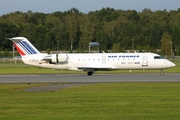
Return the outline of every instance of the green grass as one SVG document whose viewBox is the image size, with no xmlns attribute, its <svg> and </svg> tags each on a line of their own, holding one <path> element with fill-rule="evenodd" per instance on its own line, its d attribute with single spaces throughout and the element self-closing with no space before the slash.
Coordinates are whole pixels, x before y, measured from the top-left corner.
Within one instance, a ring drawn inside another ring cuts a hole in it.
<svg viewBox="0 0 180 120">
<path fill-rule="evenodd" d="M 107 83 L 101 84 L 87 85 L 76 87 L 64 89 L 59 91 L 43 92 L 23 92 L 23 89 L 29 87 L 42 85 L 55 84 L 53 83 L 40 83 L 31 85 L 25 84 L 0 84 L 0 119 L 5 120 L 43 120 L 56 119 L 85 120 L 90 119 L 101 120 L 108 119 L 106 120 L 123 119 L 130 120 L 135 119 L 139 120 L 150 119 L 154 120 L 155 119 L 167 120 L 172 119 L 180 119 L 180 83 Z M 84 72 L 67 71 L 55 70 L 35 67 L 26 65 L 21 62 L 15 63 L 11 61 L 0 61 L 0 74 L 59 74 L 76 73 L 81 74 Z M 173 61 L 177 66 L 166 70 L 165 69 L 165 73 L 180 73 L 180 61 Z M 160 70 L 133 70 L 132 73 L 158 73 Z M 118 70 L 109 72 L 105 71 L 100 71 L 96 73 L 110 73 L 114 74 L 129 73 L 128 70 Z"/>
<path fill-rule="evenodd" d="M 16 65 L 14 61 L 7 61 L 5 62 L 0 62 L 0 74 L 59 74 L 63 73 L 61 74 L 73 73 L 71 74 L 76 73 L 84 73 L 82 72 L 73 71 L 63 70 L 57 70 L 42 68 L 34 66 L 27 65 L 23 63 L 20 61 L 16 62 Z"/>
<path fill-rule="evenodd" d="M 57 70 L 42 68 L 37 67 L 33 66 L 26 65 L 20 61 L 16 62 L 16 65 L 14 61 L 0 61 L 0 74 L 86 74 L 86 72 L 73 71 L 63 70 Z M 130 70 L 116 70 L 112 71 L 97 71 L 96 74 L 125 74 L 142 73 L 158 73 L 161 71 L 159 70 L 134 70 L 131 72 L 128 71 Z M 175 67 L 167 69 L 164 70 L 165 73 L 180 73 L 180 61 L 173 61 L 176 65 Z"/>
<path fill-rule="evenodd" d="M 65 120 L 65 119 L 72 120 L 106 120 L 115 120 L 119 119 L 128 120 L 136 119 L 135 120 L 154 119 L 158 120 L 180 119 L 180 83 L 105 83 L 103 84 L 94 84 L 64 89 L 59 91 L 43 92 L 36 93 L 34 92 L 23 92 L 22 89 L 28 87 L 39 85 L 40 84 L 33 84 L 29 85 L 25 84 L 0 84 L 0 119 L 5 120 L 47 120 L 51 119 L 58 120 L 60 119 Z M 51 83 L 43 83 L 46 85 Z"/>
</svg>

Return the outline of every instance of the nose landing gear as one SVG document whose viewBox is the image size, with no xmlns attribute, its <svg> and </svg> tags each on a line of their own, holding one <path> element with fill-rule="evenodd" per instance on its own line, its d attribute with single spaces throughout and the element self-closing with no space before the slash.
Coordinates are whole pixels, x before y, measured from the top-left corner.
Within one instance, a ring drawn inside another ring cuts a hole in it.
<svg viewBox="0 0 180 120">
<path fill-rule="evenodd" d="M 164 75 L 164 73 L 163 69 L 161 69 L 160 74 L 160 75 Z"/>
</svg>

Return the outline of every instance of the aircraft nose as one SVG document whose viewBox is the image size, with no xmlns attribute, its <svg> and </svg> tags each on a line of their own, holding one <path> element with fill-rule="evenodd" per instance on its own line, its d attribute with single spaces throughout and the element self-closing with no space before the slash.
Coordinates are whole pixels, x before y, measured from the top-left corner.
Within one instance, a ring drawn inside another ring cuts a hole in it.
<svg viewBox="0 0 180 120">
<path fill-rule="evenodd" d="M 170 61 L 169 66 L 172 67 L 176 66 L 172 61 L 171 63 Z"/>
</svg>

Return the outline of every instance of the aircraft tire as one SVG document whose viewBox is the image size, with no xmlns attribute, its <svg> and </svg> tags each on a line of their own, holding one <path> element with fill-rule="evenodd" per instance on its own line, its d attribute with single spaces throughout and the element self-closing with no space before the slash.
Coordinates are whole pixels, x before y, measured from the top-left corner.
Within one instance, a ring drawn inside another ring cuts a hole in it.
<svg viewBox="0 0 180 120">
<path fill-rule="evenodd" d="M 88 74 L 86 75 L 90 76 L 94 73 L 91 71 L 90 71 L 86 73 Z"/>
<path fill-rule="evenodd" d="M 164 75 L 164 73 L 162 72 L 160 72 L 160 75 Z"/>
</svg>

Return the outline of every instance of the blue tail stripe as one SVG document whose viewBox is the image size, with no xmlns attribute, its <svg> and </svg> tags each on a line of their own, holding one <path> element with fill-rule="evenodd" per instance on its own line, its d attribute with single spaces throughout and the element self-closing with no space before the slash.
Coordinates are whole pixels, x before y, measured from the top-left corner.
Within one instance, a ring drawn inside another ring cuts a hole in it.
<svg viewBox="0 0 180 120">
<path fill-rule="evenodd" d="M 21 42 L 20 43 L 21 47 L 23 47 L 23 48 L 29 55 L 33 53 Z"/>
<path fill-rule="evenodd" d="M 20 41 L 20 45 L 23 49 L 24 48 L 25 51 L 29 54 L 33 54 L 31 50 L 24 44 L 21 42 Z"/>
<path fill-rule="evenodd" d="M 26 52 L 26 54 L 30 55 L 31 53 L 27 50 L 25 48 L 22 44 L 23 43 L 19 42 L 19 46 Z"/>
<path fill-rule="evenodd" d="M 20 41 L 14 41 L 14 42 L 21 50 L 22 51 L 26 54 L 30 55 L 28 54 L 31 54 L 26 50 L 24 48 L 21 44 Z"/>
<path fill-rule="evenodd" d="M 31 53 L 29 54 L 34 54 L 33 50 L 29 47 L 28 48 L 28 44 L 25 42 L 23 41 L 21 42 L 24 47 Z"/>
<path fill-rule="evenodd" d="M 37 52 L 25 41 L 22 42 L 34 53 L 32 54 L 37 54 Z"/>
</svg>

